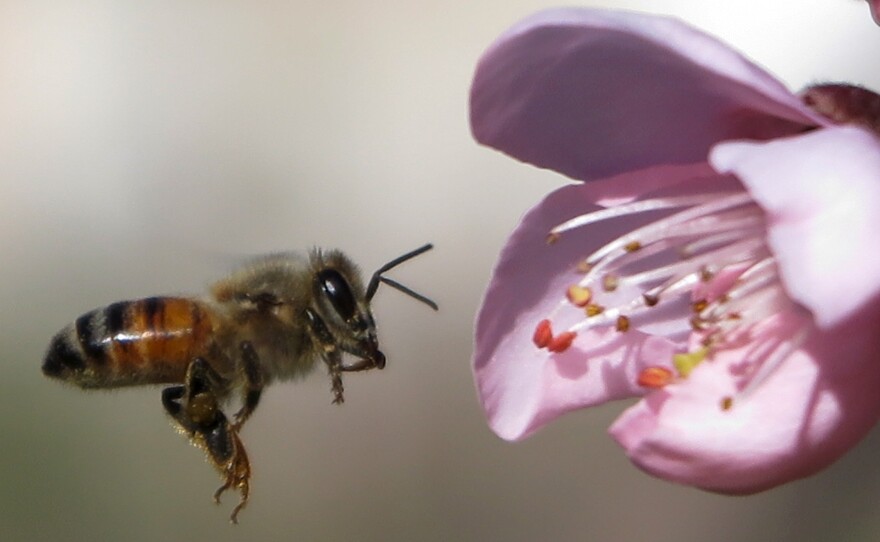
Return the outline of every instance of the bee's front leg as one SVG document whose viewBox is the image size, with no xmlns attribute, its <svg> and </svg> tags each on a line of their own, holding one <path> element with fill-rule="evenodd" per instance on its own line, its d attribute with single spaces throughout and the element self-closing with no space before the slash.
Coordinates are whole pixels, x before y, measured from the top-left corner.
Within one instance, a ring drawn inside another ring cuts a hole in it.
<svg viewBox="0 0 880 542">
<path fill-rule="evenodd" d="M 342 374 L 343 368 L 342 361 L 342 357 L 339 351 L 336 347 L 335 340 L 323 321 L 315 312 L 310 309 L 306 309 L 305 314 L 311 334 L 312 339 L 321 350 L 321 356 L 327 365 L 331 379 L 331 389 L 334 395 L 333 404 L 340 404 L 344 402 L 344 389 L 342 379 Z"/>
<path fill-rule="evenodd" d="M 331 378 L 331 390 L 334 396 L 333 404 L 342 404 L 344 401 L 344 388 L 342 378 L 343 367 L 341 357 L 338 351 L 335 349 L 324 353 L 323 358 L 328 367 L 329 374 Z"/>
<path fill-rule="evenodd" d="M 163 390 L 162 399 L 164 407 L 180 431 L 187 436 L 192 444 L 204 450 L 212 464 L 218 469 L 225 483 L 214 493 L 215 502 L 219 502 L 220 495 L 229 488 L 234 488 L 240 491 L 240 500 L 233 510 L 230 518 L 233 523 L 237 523 L 237 515 L 246 504 L 249 497 L 250 466 L 245 449 L 234 428 L 221 410 L 216 391 L 223 381 L 204 359 L 196 358 L 188 367 L 183 386 L 170 387 Z"/>
</svg>

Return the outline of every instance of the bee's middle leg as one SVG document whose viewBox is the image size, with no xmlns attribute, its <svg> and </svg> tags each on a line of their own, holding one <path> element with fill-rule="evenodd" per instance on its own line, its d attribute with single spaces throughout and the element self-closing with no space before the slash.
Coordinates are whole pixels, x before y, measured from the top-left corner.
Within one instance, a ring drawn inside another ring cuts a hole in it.
<svg viewBox="0 0 880 542">
<path fill-rule="evenodd" d="M 223 384 L 222 380 L 203 358 L 197 358 L 188 366 L 184 386 L 175 386 L 164 389 L 162 395 L 163 405 L 179 430 L 187 436 L 192 444 L 204 450 L 211 462 L 223 477 L 224 482 L 214 495 L 215 502 L 219 502 L 220 495 L 229 488 L 239 489 L 240 501 L 233 510 L 231 520 L 237 523 L 237 514 L 246 505 L 249 495 L 250 466 L 245 449 L 234 428 L 230 423 L 220 407 L 217 390 Z"/>
<path fill-rule="evenodd" d="M 245 383 L 243 399 L 243 403 L 240 409 L 234 416 L 235 420 L 234 427 L 236 431 L 240 430 L 244 423 L 252 414 L 258 405 L 260 400 L 265 381 L 258 355 L 252 344 L 248 341 L 243 341 L 240 345 L 240 352 Z"/>
</svg>

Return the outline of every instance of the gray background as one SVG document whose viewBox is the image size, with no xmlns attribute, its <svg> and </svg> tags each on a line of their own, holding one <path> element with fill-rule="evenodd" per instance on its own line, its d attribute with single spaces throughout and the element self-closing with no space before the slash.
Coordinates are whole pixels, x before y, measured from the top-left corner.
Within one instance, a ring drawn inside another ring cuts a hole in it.
<svg viewBox="0 0 880 542">
<path fill-rule="evenodd" d="M 503 443 L 488 430 L 474 394 L 469 365 L 473 317 L 497 251 L 523 211 L 565 180 L 479 147 L 470 139 L 466 112 L 469 81 L 478 54 L 511 22 L 550 3 L 518 0 L 342 2 L 299 1 L 5 2 L 0 0 L 0 341 L 0 540 L 642 540 L 877 540 L 880 529 L 880 435 L 877 431 L 836 465 L 815 477 L 749 498 L 722 497 L 656 480 L 634 469 L 604 431 L 625 403 L 571 414 L 522 444 Z M 254 465 L 253 496 L 236 529 L 226 524 L 232 498 L 218 508 L 209 499 L 219 480 L 198 452 L 173 432 L 161 409 L 157 388 L 87 394 L 43 379 L 38 368 L 47 341 L 58 329 L 86 310 L 118 300 L 151 294 L 197 292 L 248 254 L 321 245 L 343 248 L 367 270 L 428 240 L 437 250 L 394 272 L 395 277 L 436 299 L 443 309 L 436 314 L 390 290 L 381 291 L 374 304 L 389 365 L 385 372 L 350 376 L 343 408 L 332 407 L 325 375 L 269 389 L 260 410 L 243 433 Z M 593 3 L 676 14 L 734 43 L 795 88 L 815 80 L 850 80 L 880 88 L 880 29 L 873 25 L 863 1 L 643 1 Z"/>
</svg>

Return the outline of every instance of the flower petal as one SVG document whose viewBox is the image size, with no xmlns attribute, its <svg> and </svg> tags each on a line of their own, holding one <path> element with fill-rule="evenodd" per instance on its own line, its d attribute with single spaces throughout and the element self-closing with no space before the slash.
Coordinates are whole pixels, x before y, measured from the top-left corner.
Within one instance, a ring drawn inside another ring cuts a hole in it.
<svg viewBox="0 0 880 542">
<path fill-rule="evenodd" d="M 571 8 L 550 10 L 533 15 L 507 31 L 484 55 L 477 68 L 471 92 L 471 126 L 475 138 L 518 159 L 561 172 L 575 179 L 589 180 L 661 164 L 686 164 L 704 160 L 711 146 L 721 140 L 741 138 L 766 139 L 801 132 L 805 127 L 828 124 L 785 89 L 776 79 L 721 42 L 675 19 L 633 13 Z"/>
<path fill-rule="evenodd" d="M 831 329 L 816 331 L 801 350 L 795 352 L 761 385 L 749 395 L 735 401 L 728 411 L 719 407 L 721 399 L 735 394 L 733 374 L 747 357 L 748 345 L 741 351 L 725 351 L 701 365 L 681 384 L 653 393 L 623 414 L 610 429 L 612 436 L 623 446 L 634 463 L 645 471 L 665 479 L 729 494 L 743 494 L 761 491 L 782 483 L 810 475 L 826 467 L 859 441 L 876 423 L 880 414 L 880 364 L 877 359 L 880 337 L 876 333 L 879 318 L 874 314 L 860 316 Z M 788 313 L 771 324 L 766 333 L 782 333 L 806 324 L 810 318 Z"/>
<path fill-rule="evenodd" d="M 880 0 L 868 0 L 873 19 L 880 26 Z"/>
<path fill-rule="evenodd" d="M 880 140 L 864 130 L 851 127 L 836 127 L 816 131 L 803 135 L 764 143 L 732 142 L 718 145 L 712 151 L 710 161 L 717 171 L 735 173 L 770 217 L 769 243 L 777 259 L 786 288 L 791 296 L 811 310 L 820 326 L 829 327 L 849 316 L 880 292 L 880 254 L 876 249 L 880 223 Z"/>
<path fill-rule="evenodd" d="M 673 341 L 632 330 L 622 334 L 611 329 L 592 330 L 578 334 L 569 350 L 556 354 L 539 348 L 532 342 L 536 325 L 556 310 L 552 323 L 554 332 L 558 333 L 584 318 L 583 312 L 564 302 L 566 289 L 577 280 L 576 266 L 588 254 L 606 242 L 640 225 L 647 218 L 632 216 L 567 232 L 552 246 L 547 246 L 546 237 L 552 227 L 568 219 L 597 208 L 593 202 L 610 197 L 607 190 L 613 188 L 625 193 L 669 185 L 688 179 L 683 168 L 659 168 L 635 173 L 588 185 L 570 185 L 555 191 L 527 213 L 508 241 L 496 266 L 477 318 L 473 366 L 479 395 L 493 430 L 506 440 L 523 438 L 564 412 L 614 399 L 639 395 L 643 392 L 636 384 L 638 372 L 647 365 L 656 365 L 658 360 L 670 360 L 676 346 Z M 706 166 L 697 164 L 690 171 L 703 174 Z M 561 302 L 565 310 L 558 310 Z"/>
</svg>

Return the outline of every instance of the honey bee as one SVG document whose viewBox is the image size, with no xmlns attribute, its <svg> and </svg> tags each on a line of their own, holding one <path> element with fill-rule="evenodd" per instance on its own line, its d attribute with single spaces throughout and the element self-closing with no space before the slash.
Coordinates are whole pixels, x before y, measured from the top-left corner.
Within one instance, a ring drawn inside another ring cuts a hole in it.
<svg viewBox="0 0 880 542">
<path fill-rule="evenodd" d="M 436 303 L 382 274 L 432 248 L 429 243 L 381 266 L 365 288 L 356 265 L 340 251 L 313 250 L 306 256 L 288 253 L 259 257 L 212 286 L 206 297 L 154 297 L 116 303 L 84 314 L 53 336 L 41 368 L 45 375 L 88 389 L 157 384 L 171 384 L 162 390 L 162 405 L 177 429 L 205 453 L 224 481 L 214 494 L 215 503 L 231 487 L 241 495 L 229 518 L 234 523 L 247 502 L 250 489 L 250 465 L 239 432 L 258 406 L 263 389 L 274 381 L 285 381 L 308 374 L 322 359 L 329 371 L 334 404 L 344 402 L 342 373 L 384 368 L 387 360 L 379 348 L 376 325 L 369 305 L 380 283 L 387 284 L 437 310 Z M 223 408 L 238 395 L 241 404 L 231 422 Z M 344 353 L 356 359 L 344 363 Z"/>
</svg>

